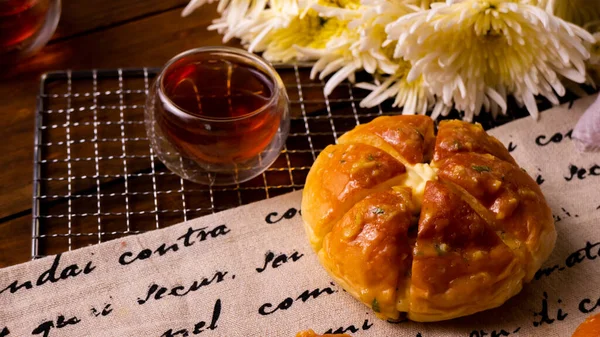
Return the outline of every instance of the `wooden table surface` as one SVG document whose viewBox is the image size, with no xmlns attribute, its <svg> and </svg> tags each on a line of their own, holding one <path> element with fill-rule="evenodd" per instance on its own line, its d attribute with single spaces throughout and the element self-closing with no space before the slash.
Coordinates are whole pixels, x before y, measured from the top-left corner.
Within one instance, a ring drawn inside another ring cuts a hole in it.
<svg viewBox="0 0 600 337">
<path fill-rule="evenodd" d="M 0 128 L 2 132 L 0 142 L 0 166 L 2 170 L 0 177 L 0 268 L 28 261 L 31 257 L 31 246 L 34 116 L 41 75 L 46 72 L 56 70 L 101 69 L 159 67 L 175 55 L 183 51 L 202 46 L 222 44 L 221 36 L 207 28 L 216 16 L 216 3 L 201 8 L 188 17 L 182 19 L 181 12 L 189 0 L 123 0 L 117 1 L 95 0 L 78 1 L 74 0 L 63 0 L 63 9 L 58 29 L 50 42 L 40 53 L 18 64 L 0 69 Z M 511 110 L 514 117 L 527 116 L 526 111 Z M 575 98 L 564 97 L 563 102 Z M 542 110 L 550 105 L 539 105 Z M 228 45 L 239 46 L 235 41 Z M 498 125 L 498 120 L 489 123 Z M 315 109 L 324 109 L 316 105 Z"/>
<path fill-rule="evenodd" d="M 0 177 L 0 268 L 28 261 L 31 257 L 31 225 L 34 115 L 40 75 L 51 70 L 133 67 L 159 67 L 169 59 L 182 51 L 201 46 L 222 44 L 220 35 L 207 31 L 207 27 L 216 16 L 215 6 L 211 5 L 201 8 L 187 18 L 181 18 L 180 14 L 188 0 L 123 0 L 117 1 L 95 0 L 78 1 L 74 0 L 63 0 L 62 14 L 58 29 L 50 42 L 41 52 L 29 59 L 0 71 L 0 129 L 2 133 L 0 144 L 0 166 L 2 170 Z"/>
</svg>

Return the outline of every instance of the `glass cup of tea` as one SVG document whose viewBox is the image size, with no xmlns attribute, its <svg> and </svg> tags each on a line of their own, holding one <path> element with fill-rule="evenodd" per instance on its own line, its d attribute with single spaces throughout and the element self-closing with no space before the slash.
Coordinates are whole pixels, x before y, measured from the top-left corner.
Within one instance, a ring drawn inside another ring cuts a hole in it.
<svg viewBox="0 0 600 337">
<path fill-rule="evenodd" d="M 265 171 L 277 158 L 288 136 L 290 123 L 288 99 L 284 84 L 275 69 L 260 57 L 240 49 L 219 46 L 197 48 L 177 55 L 166 64 L 155 80 L 148 94 L 145 113 L 145 126 L 152 148 L 158 157 L 171 171 L 188 180 L 207 185 L 226 185 L 239 183 L 252 179 Z"/>
<path fill-rule="evenodd" d="M 23 58 L 29 56 L 38 51 L 49 41 L 57 26 L 59 21 L 61 10 L 61 0 L 0 0 L 0 64 L 12 62 Z"/>
</svg>

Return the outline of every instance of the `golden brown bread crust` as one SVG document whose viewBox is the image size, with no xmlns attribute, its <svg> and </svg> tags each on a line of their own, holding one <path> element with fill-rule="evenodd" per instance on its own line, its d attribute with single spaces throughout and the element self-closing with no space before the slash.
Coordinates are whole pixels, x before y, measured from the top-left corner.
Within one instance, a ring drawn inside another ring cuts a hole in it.
<svg viewBox="0 0 600 337">
<path fill-rule="evenodd" d="M 406 312 L 410 320 L 433 321 L 453 318 L 499 306 L 521 289 L 523 283 L 530 280 L 554 247 L 556 235 L 550 210 L 536 182 L 517 166 L 514 160 L 498 140 L 486 134 L 480 126 L 459 121 L 441 122 L 435 138 L 432 119 L 425 116 L 398 116 L 378 118 L 349 132 L 340 138 L 338 145 L 329 146 L 319 155 L 308 176 L 303 194 L 302 213 L 308 236 L 324 267 L 345 290 L 375 310 L 380 318 L 397 319 L 400 312 Z"/>
<path fill-rule="evenodd" d="M 328 233 L 335 222 L 357 202 L 376 190 L 386 189 L 395 184 L 393 179 L 405 173 L 405 167 L 390 155 L 380 149 L 364 144 L 340 144 L 342 145 L 329 146 L 320 154 L 309 173 L 307 180 L 313 182 L 304 192 L 302 208 L 311 209 L 303 217 L 308 227 L 310 242 L 317 251 L 320 247 L 323 237 Z M 310 205 L 303 204 L 310 201 Z"/>
<path fill-rule="evenodd" d="M 429 181 L 426 188 L 419 223 L 418 235 L 414 251 L 414 261 L 412 267 L 411 301 L 409 314 L 411 319 L 427 322 L 431 318 L 436 320 L 471 314 L 482 310 L 501 305 L 505 299 L 513 295 L 520 290 L 524 274 L 522 261 L 516 255 L 500 238 L 487 222 L 476 213 L 463 199 L 440 181 Z"/>
<path fill-rule="evenodd" d="M 339 144 L 359 143 L 372 145 L 390 153 L 402 162 L 406 164 L 416 164 L 431 160 L 435 138 L 433 121 L 429 117 L 423 116 L 405 116 L 401 119 L 385 116 L 377 118 L 369 123 L 357 126 L 356 128 L 340 137 Z"/>
<path fill-rule="evenodd" d="M 319 253 L 320 262 L 325 265 L 336 280 L 363 302 L 372 304 L 376 301 L 375 310 L 386 316 L 394 319 L 398 317 L 396 289 L 400 283 L 405 284 L 410 268 L 412 252 L 408 234 L 412 216 L 410 189 L 403 189 L 376 192 L 355 204 L 332 229 L 325 237 L 323 246 Z"/>
<path fill-rule="evenodd" d="M 436 140 L 434 161 L 438 161 L 450 157 L 455 154 L 468 152 L 484 154 L 490 154 L 500 159 L 516 165 L 516 163 L 502 143 L 495 138 L 488 135 L 479 124 L 472 124 L 456 120 L 440 121 Z"/>
<path fill-rule="evenodd" d="M 438 168 L 438 178 L 442 181 L 452 183 L 459 187 L 465 200 L 470 201 L 475 208 L 506 240 L 515 240 L 519 244 L 524 244 L 524 250 L 525 258 L 532 261 L 526 264 L 527 277 L 525 281 L 531 280 L 543 261 L 547 259 L 554 245 L 547 245 L 545 234 L 554 232 L 554 224 L 550 210 L 538 185 L 528 174 L 518 167 L 489 155 L 484 155 L 472 153 L 460 153 L 437 164 Z"/>
</svg>

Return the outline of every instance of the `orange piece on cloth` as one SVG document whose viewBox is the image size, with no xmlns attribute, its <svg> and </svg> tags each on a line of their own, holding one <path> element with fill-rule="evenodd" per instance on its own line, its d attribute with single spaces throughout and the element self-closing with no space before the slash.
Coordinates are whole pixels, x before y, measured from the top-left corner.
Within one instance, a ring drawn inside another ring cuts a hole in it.
<svg viewBox="0 0 600 337">
<path fill-rule="evenodd" d="M 600 336 L 600 314 L 596 314 L 588 317 L 576 330 L 572 336 L 573 337 L 596 337 Z"/>
<path fill-rule="evenodd" d="M 311 329 L 303 331 L 297 333 L 296 336 L 297 337 L 351 337 L 350 335 L 344 334 L 328 334 L 320 335 L 316 333 Z"/>
</svg>

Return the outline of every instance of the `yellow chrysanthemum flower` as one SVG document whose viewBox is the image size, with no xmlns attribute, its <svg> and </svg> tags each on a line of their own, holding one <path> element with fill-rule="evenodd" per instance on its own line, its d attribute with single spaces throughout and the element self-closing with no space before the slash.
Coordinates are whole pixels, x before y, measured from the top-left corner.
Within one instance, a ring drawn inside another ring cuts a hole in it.
<svg viewBox="0 0 600 337">
<path fill-rule="evenodd" d="M 571 22 L 580 26 L 584 26 L 588 23 L 600 20 L 600 0 L 532 0 L 533 3 L 545 9 L 550 13 L 567 21 Z"/>
<path fill-rule="evenodd" d="M 596 40 L 594 43 L 590 44 L 590 50 L 591 56 L 589 62 L 589 63 L 593 65 L 600 66 L 600 32 L 598 32 L 593 35 Z"/>
<path fill-rule="evenodd" d="M 296 44 L 304 46 L 310 44 L 313 40 L 313 36 L 322 29 L 321 20 L 315 12 L 310 15 L 307 15 L 302 18 L 298 17 L 293 18 L 289 25 L 272 31 L 265 40 L 261 47 L 254 49 L 258 52 L 263 52 L 263 57 L 270 61 L 276 61 L 287 62 L 298 57 L 297 52 L 292 46 Z"/>
<path fill-rule="evenodd" d="M 430 9 L 430 7 L 432 3 L 441 2 L 445 2 L 445 0 L 412 0 L 411 3 L 423 9 Z"/>
<path fill-rule="evenodd" d="M 589 82 L 597 86 L 600 86 L 600 32 L 593 33 L 593 35 L 596 40 L 594 43 L 589 43 L 587 47 L 590 51 L 591 56 L 588 62 L 588 70 Z"/>
<path fill-rule="evenodd" d="M 265 39 L 266 43 L 256 51 L 263 51 L 263 57 L 272 62 L 288 62 L 294 59 L 301 60 L 311 60 L 298 52 L 297 46 L 318 49 L 323 49 L 332 38 L 340 35 L 346 28 L 346 23 L 334 18 L 321 18 L 314 10 L 310 10 L 307 14 L 302 17 L 295 17 L 287 27 L 276 29 Z"/>
<path fill-rule="evenodd" d="M 321 27 L 312 37 L 312 41 L 307 45 L 304 46 L 315 49 L 325 49 L 327 44 L 332 38 L 341 36 L 347 28 L 347 22 L 340 20 L 336 18 L 324 18 L 319 16 L 319 20 L 322 22 Z M 301 46 L 303 45 L 297 44 L 295 44 Z"/>
<path fill-rule="evenodd" d="M 352 10 L 357 9 L 361 6 L 361 1 L 359 0 L 318 0 L 318 4 L 322 6 L 332 7 L 333 8 L 341 8 L 348 9 Z"/>
<path fill-rule="evenodd" d="M 547 97 L 553 103 L 558 104 L 556 94 L 563 96 L 566 90 L 560 80 L 561 75 L 578 83 L 585 82 L 585 60 L 591 56 L 583 44 L 584 40 L 592 42 L 594 38 L 585 30 L 551 15 L 537 7 L 515 1 L 489 0 L 471 0 L 455 1 L 449 0 L 447 4 L 434 3 L 431 10 L 418 12 L 404 16 L 386 27 L 389 39 L 397 42 L 395 57 L 402 57 L 413 65 L 407 79 L 410 83 L 421 76 L 430 90 L 448 106 L 454 105 L 457 109 L 465 112 L 464 118 L 469 121 L 483 108 L 506 110 L 506 96 L 512 94 L 519 103 L 524 104 L 533 117 L 537 117 L 538 111 L 534 96 L 539 95 Z"/>
</svg>

